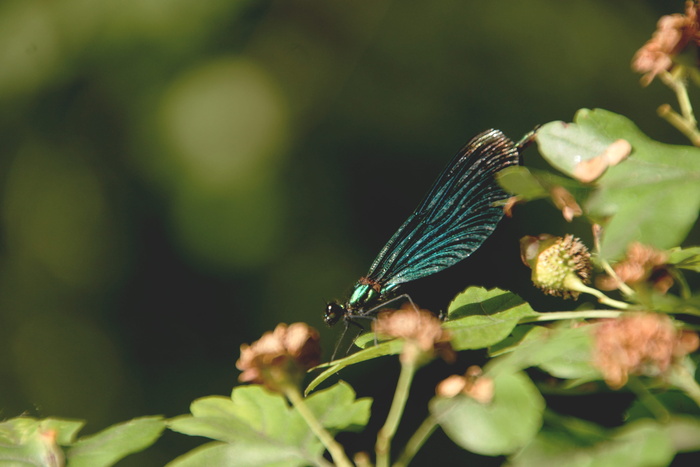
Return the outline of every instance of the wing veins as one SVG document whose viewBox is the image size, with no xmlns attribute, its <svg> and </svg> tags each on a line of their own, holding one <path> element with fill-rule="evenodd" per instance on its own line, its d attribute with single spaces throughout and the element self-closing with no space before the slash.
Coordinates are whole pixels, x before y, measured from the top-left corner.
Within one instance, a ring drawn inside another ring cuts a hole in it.
<svg viewBox="0 0 700 467">
<path fill-rule="evenodd" d="M 451 266 L 472 254 L 492 232 L 503 214 L 501 208 L 493 204 L 508 197 L 497 184 L 493 177 L 496 172 L 504 168 L 518 163 L 519 156 L 515 144 L 498 130 L 488 130 L 471 139 L 453 158 L 440 175 L 416 209 L 402 225 L 383 248 L 373 263 L 367 276 L 383 284 L 398 284 L 427 276 Z"/>
</svg>

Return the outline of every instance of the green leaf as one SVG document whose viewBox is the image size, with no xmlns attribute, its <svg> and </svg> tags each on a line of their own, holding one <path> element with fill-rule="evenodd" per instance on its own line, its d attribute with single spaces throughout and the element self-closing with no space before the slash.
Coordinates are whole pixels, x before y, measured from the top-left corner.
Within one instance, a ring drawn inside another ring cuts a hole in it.
<svg viewBox="0 0 700 467">
<path fill-rule="evenodd" d="M 40 421 L 40 429 L 44 431 L 49 430 L 54 430 L 56 433 L 56 443 L 65 446 L 72 444 L 74 442 L 78 432 L 84 427 L 85 422 L 81 420 L 74 420 L 58 419 L 49 417 Z"/>
<path fill-rule="evenodd" d="M 302 459 L 290 458 L 288 453 L 282 453 L 278 450 L 242 450 L 236 445 L 218 442 L 211 442 L 198 447 L 166 464 L 166 467 L 192 467 L 215 466 L 266 467 L 306 466 L 309 462 Z"/>
<path fill-rule="evenodd" d="M 498 313 L 502 311 L 521 306 L 526 303 L 523 299 L 513 293 L 496 288 L 490 289 L 486 289 L 482 287 L 469 287 L 455 297 L 448 306 L 448 320 L 452 321 L 467 316 L 480 315 L 484 316 Z"/>
<path fill-rule="evenodd" d="M 284 396 L 270 392 L 259 386 L 245 386 L 234 388 L 230 399 L 222 397 L 209 397 L 197 400 L 191 406 L 192 415 L 177 417 L 168 423 L 172 430 L 192 436 L 203 436 L 226 444 L 211 444 L 205 449 L 196 450 L 175 460 L 173 465 L 194 465 L 202 459 L 215 458 L 236 459 L 236 465 L 305 465 L 318 463 L 324 450 L 323 446 L 295 408 L 288 405 Z M 327 389 L 317 392 L 306 398 L 306 404 L 325 428 L 332 432 L 363 428 L 369 420 L 371 399 L 357 399 L 351 387 L 341 382 Z"/>
<path fill-rule="evenodd" d="M 497 343 L 506 338 L 521 319 L 538 315 L 525 301 L 515 294 L 498 289 L 489 290 L 479 287 L 470 287 L 460 294 L 450 303 L 448 310 L 448 321 L 443 324 L 443 328 L 449 330 L 452 335 L 451 342 L 454 350 L 475 349 L 484 348 Z"/>
<path fill-rule="evenodd" d="M 20 444 L 22 440 L 34 436 L 38 431 L 43 433 L 53 430 L 56 436 L 55 440 L 57 444 L 63 445 L 67 445 L 73 442 L 78 431 L 85 425 L 85 421 L 60 419 L 53 418 L 39 419 L 31 417 L 20 416 L 0 422 L 0 444 Z"/>
<path fill-rule="evenodd" d="M 539 170 L 522 166 L 513 166 L 505 169 L 497 175 L 499 183 L 510 193 L 521 197 L 526 200 L 534 200 L 542 198 L 549 198 L 551 195 L 551 190 L 556 187 L 563 187 L 569 191 L 579 201 L 585 198 L 591 190 L 589 186 L 576 180 L 560 176 L 548 171 Z"/>
<path fill-rule="evenodd" d="M 700 272 L 700 247 L 691 247 L 689 248 L 674 248 L 669 251 L 669 256 L 668 263 L 676 266 L 680 268 L 691 270 L 696 272 Z"/>
<path fill-rule="evenodd" d="M 664 425 L 675 450 L 679 452 L 687 452 L 700 451 L 700 419 L 687 416 L 674 416 L 671 421 Z"/>
<path fill-rule="evenodd" d="M 682 242 L 697 218 L 700 205 L 700 149 L 688 146 L 668 145 L 651 140 L 625 117 L 600 109 L 593 110 L 581 109 L 574 118 L 574 123 L 552 122 L 545 125 L 538 131 L 537 140 L 541 153 L 553 166 L 570 175 L 578 162 L 597 156 L 616 139 L 625 139 L 634 148 L 629 158 L 617 165 L 609 168 L 596 182 L 596 189 L 583 206 L 585 212 L 605 228 L 601 244 L 601 256 L 605 259 L 616 259 L 622 255 L 630 242 L 637 241 L 663 249 L 674 247 Z"/>
<path fill-rule="evenodd" d="M 602 442 L 597 435 L 587 440 L 579 435 L 575 436 L 559 428 L 555 430 L 546 428 L 521 452 L 510 459 L 509 465 L 516 467 L 527 467 L 535 465 L 555 465 L 559 467 L 581 467 L 660 466 L 669 465 L 675 453 L 667 432 L 663 425 L 649 420 L 641 420 L 630 423 L 618 430 L 611 430 L 609 435 Z"/>
<path fill-rule="evenodd" d="M 257 447 L 275 444 L 278 439 L 292 436 L 299 443 L 306 433 L 306 424 L 287 404 L 286 400 L 282 395 L 270 392 L 261 386 L 253 385 L 234 388 L 231 398 L 212 396 L 199 399 L 191 404 L 191 415 L 186 415 L 170 420 L 168 424 L 169 428 L 175 431 L 192 436 L 200 436 L 228 443 L 239 443 Z"/>
<path fill-rule="evenodd" d="M 600 155 L 616 140 L 624 137 L 601 131 L 601 126 L 598 119 L 604 119 L 615 114 L 599 109 L 592 110 L 582 109 L 576 113 L 573 124 L 560 121 L 551 122 L 544 125 L 537 131 L 536 138 L 539 150 L 543 157 L 555 168 L 570 177 L 574 178 L 575 170 L 580 162 L 592 159 Z"/>
<path fill-rule="evenodd" d="M 496 178 L 501 187 L 509 193 L 513 195 L 517 195 L 527 200 L 531 200 L 548 197 L 550 193 L 531 172 L 529 169 L 523 166 L 512 166 L 501 171 L 496 174 Z"/>
<path fill-rule="evenodd" d="M 515 351 L 525 342 L 546 334 L 549 332 L 547 328 L 540 326 L 529 324 L 523 324 L 516 327 L 510 335 L 505 339 L 494 345 L 489 348 L 489 354 L 491 357 L 495 357 Z"/>
<path fill-rule="evenodd" d="M 598 379 L 600 375 L 599 371 L 591 365 L 592 358 L 591 353 L 593 342 L 589 330 L 582 328 L 559 330 L 560 334 L 545 343 L 546 351 L 553 352 L 543 359 L 544 352 L 538 354 L 541 360 L 537 365 L 552 376 L 564 379 Z"/>
<path fill-rule="evenodd" d="M 430 410 L 448 436 L 460 446 L 475 453 L 492 456 L 512 453 L 528 444 L 540 429 L 545 404 L 542 397 L 528 377 L 523 373 L 497 375 L 494 379 L 494 396 L 491 403 L 483 404 L 463 395 L 450 399 L 436 398 L 431 401 Z"/>
<path fill-rule="evenodd" d="M 50 467 L 63 465 L 64 454 L 56 442 L 60 439 L 70 439 L 81 426 L 83 422 L 70 421 L 53 419 L 38 420 L 31 417 L 17 417 L 0 423 L 0 465 L 11 467 L 15 466 L 20 467 L 34 466 L 41 467 L 49 466 Z M 59 429 L 66 429 L 67 434 L 60 433 Z"/>
<path fill-rule="evenodd" d="M 563 324 L 554 328 L 534 327 L 511 352 L 491 361 L 487 367 L 491 373 L 507 373 L 521 370 L 531 367 L 539 367 L 553 376 L 565 379 L 577 379 L 588 380 L 599 379 L 600 373 L 591 363 L 591 350 L 593 345 L 591 331 L 595 325 L 583 326 L 568 328 Z"/>
<path fill-rule="evenodd" d="M 160 436 L 165 427 L 165 422 L 160 416 L 138 418 L 109 427 L 96 434 L 79 439 L 67 452 L 68 467 L 89 467 L 110 466 L 130 454 L 141 451 L 155 442 Z"/>
<path fill-rule="evenodd" d="M 257 437 L 255 424 L 262 425 L 266 420 L 262 417 L 268 412 L 263 412 L 257 420 L 254 414 L 248 421 L 244 409 L 240 414 L 236 414 L 236 405 L 231 399 L 215 396 L 197 399 L 191 405 L 192 415 L 186 415 L 174 418 L 168 422 L 168 426 L 172 430 L 192 436 L 201 436 L 220 441 L 229 442 Z M 278 399 L 269 399 L 269 406 L 285 411 L 289 409 L 281 397 Z M 252 406 L 247 408 L 252 412 L 260 412 L 255 401 Z"/>
<path fill-rule="evenodd" d="M 324 381 L 348 366 L 383 356 L 390 355 L 395 355 L 399 353 L 403 347 L 403 340 L 393 339 L 362 350 L 350 355 L 347 357 L 323 364 L 319 365 L 311 370 L 328 367 L 328 368 L 311 381 L 305 390 L 305 394 L 309 394 Z"/>
<path fill-rule="evenodd" d="M 77 433 L 83 426 L 85 422 L 50 418 L 39 420 L 28 417 L 19 417 L 0 423 L 0 465 L 32 465 L 43 466 L 62 465 L 63 453 L 57 445 L 70 446 L 65 456 L 69 467 L 91 466 L 89 467 L 110 466 L 130 454 L 142 450 L 158 439 L 166 424 L 161 417 L 147 417 L 136 419 L 110 427 L 96 434 L 81 438 L 74 442 Z"/>
<path fill-rule="evenodd" d="M 660 312 L 679 314 L 684 314 L 700 316 L 700 294 L 693 295 L 687 298 L 684 298 L 670 294 L 662 294 L 652 290 L 644 295 L 640 295 L 637 299 L 641 304 L 647 308 Z"/>
<path fill-rule="evenodd" d="M 356 338 L 353 344 L 361 349 L 365 349 L 373 346 L 377 346 L 379 343 L 386 342 L 393 339 L 385 336 L 376 336 L 374 332 L 365 332 Z"/>
<path fill-rule="evenodd" d="M 363 428 L 369 421 L 372 400 L 368 398 L 356 399 L 356 395 L 352 387 L 343 381 L 330 388 L 316 392 L 306 399 L 308 405 L 316 417 L 326 429 L 332 432 L 343 430 L 357 431 Z"/>
<path fill-rule="evenodd" d="M 515 294 L 498 289 L 487 290 L 481 287 L 470 287 L 455 297 L 448 307 L 448 320 L 442 326 L 452 333 L 451 343 L 454 350 L 474 349 L 483 348 L 501 341 L 508 336 L 522 318 L 539 316 L 528 304 Z M 316 368 L 328 367 L 308 385 L 305 392 L 308 394 L 320 384 L 346 367 L 378 357 L 401 353 L 403 342 L 397 339 L 383 342 L 355 353 L 345 358 L 317 366 Z M 370 333 L 365 342 L 374 342 L 373 335 Z"/>
</svg>

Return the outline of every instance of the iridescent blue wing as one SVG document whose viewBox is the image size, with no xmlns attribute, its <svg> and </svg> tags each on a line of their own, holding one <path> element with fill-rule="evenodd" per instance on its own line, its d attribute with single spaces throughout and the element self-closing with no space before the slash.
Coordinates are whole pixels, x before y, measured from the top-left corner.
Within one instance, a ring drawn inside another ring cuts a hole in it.
<svg viewBox="0 0 700 467">
<path fill-rule="evenodd" d="M 488 130 L 476 136 L 461 149 L 442 172 L 424 199 L 383 248 L 371 266 L 367 278 L 380 284 L 383 290 L 388 290 L 400 284 L 428 276 L 447 268 L 468 257 L 490 236 L 503 216 L 503 207 L 496 203 L 509 197 L 496 182 L 494 175 L 506 167 L 519 164 L 519 154 L 516 145 L 499 130 Z"/>
</svg>

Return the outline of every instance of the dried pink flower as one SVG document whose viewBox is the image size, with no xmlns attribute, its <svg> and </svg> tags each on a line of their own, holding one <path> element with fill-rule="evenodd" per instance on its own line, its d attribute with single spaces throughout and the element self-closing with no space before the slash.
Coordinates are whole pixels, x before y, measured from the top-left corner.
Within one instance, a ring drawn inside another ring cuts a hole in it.
<svg viewBox="0 0 700 467">
<path fill-rule="evenodd" d="M 601 371 L 606 382 L 611 388 L 616 389 L 625 385 L 630 374 L 652 376 L 659 376 L 667 372 L 672 364 L 698 348 L 700 341 L 696 333 L 676 329 L 671 319 L 666 315 L 654 313 L 641 313 L 603 321 L 596 329 L 594 334 L 595 344 L 593 363 Z"/>
<path fill-rule="evenodd" d="M 643 74 L 642 83 L 645 86 L 651 83 L 655 76 L 672 68 L 673 64 L 673 57 L 679 53 L 691 42 L 700 45 L 700 25 L 698 21 L 698 11 L 700 7 L 696 1 L 687 1 L 685 5 L 685 14 L 677 14 L 662 16 L 657 23 L 657 28 L 652 37 L 635 55 L 632 62 L 632 69 Z"/>
<path fill-rule="evenodd" d="M 300 382 L 307 370 L 320 363 L 321 352 L 318 331 L 304 323 L 295 323 L 290 325 L 280 324 L 271 332 L 267 332 L 257 341 L 250 345 L 245 344 L 241 345 L 241 355 L 235 366 L 242 372 L 238 379 L 242 382 L 250 382 L 264 385 L 274 391 L 280 392 L 285 384 L 296 384 Z"/>
</svg>

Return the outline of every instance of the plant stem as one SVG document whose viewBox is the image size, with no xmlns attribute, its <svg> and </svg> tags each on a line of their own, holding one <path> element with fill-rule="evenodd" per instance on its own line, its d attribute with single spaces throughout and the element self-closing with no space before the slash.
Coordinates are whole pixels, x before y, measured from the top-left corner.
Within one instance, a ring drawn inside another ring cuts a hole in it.
<svg viewBox="0 0 700 467">
<path fill-rule="evenodd" d="M 321 424 L 314 415 L 306 404 L 299 390 L 296 386 L 289 385 L 285 389 L 285 394 L 314 433 L 326 448 L 330 454 L 336 466 L 348 467 L 352 467 L 352 464 L 346 455 L 342 446 L 338 443 L 335 440 Z"/>
<path fill-rule="evenodd" d="M 685 365 L 678 363 L 673 367 L 670 379 L 673 384 L 685 392 L 685 394 L 695 402 L 700 407 L 700 386 L 694 378 L 693 374 Z"/>
<path fill-rule="evenodd" d="M 681 66 L 676 66 L 673 72 L 663 72 L 659 76 L 663 83 L 675 92 L 681 110 L 681 114 L 676 113 L 668 104 L 661 105 L 657 110 L 658 115 L 665 119 L 687 137 L 696 146 L 700 146 L 700 131 L 698 130 L 697 123 L 688 94 L 686 83 L 686 78 L 689 74 L 693 78 L 698 78 L 695 75 L 695 70 Z"/>
<path fill-rule="evenodd" d="M 683 117 L 692 128 L 693 126 L 697 132 L 697 122 L 694 116 L 691 103 L 688 95 L 685 77 L 686 76 L 685 67 L 675 67 L 676 72 L 672 73 L 667 71 L 660 74 L 660 79 L 671 89 L 675 92 L 681 111 Z"/>
<path fill-rule="evenodd" d="M 392 465 L 395 467 L 403 467 L 408 465 L 418 451 L 437 428 L 437 419 L 431 415 L 427 417 L 409 440 L 406 446 L 396 462 Z"/>
<path fill-rule="evenodd" d="M 690 68 L 686 68 L 688 75 L 688 76 L 694 84 L 700 86 L 700 71 L 697 69 L 693 67 L 688 67 Z"/>
<path fill-rule="evenodd" d="M 678 268 L 674 267 L 669 269 L 669 271 L 674 280 L 678 283 L 680 291 L 681 298 L 688 300 L 692 297 L 692 292 L 689 285 L 682 272 Z"/>
<path fill-rule="evenodd" d="M 671 108 L 671 106 L 667 104 L 662 104 L 657 110 L 658 115 L 663 118 L 687 137 L 693 145 L 700 146 L 700 134 L 697 129 L 697 128 L 689 124 L 689 122 Z"/>
<path fill-rule="evenodd" d="M 662 403 L 653 395 L 649 391 L 641 382 L 637 377 L 630 377 L 627 384 L 632 391 L 637 394 L 641 403 L 660 421 L 664 423 L 670 419 L 670 413 Z"/>
<path fill-rule="evenodd" d="M 410 386 L 412 382 L 416 369 L 415 359 L 410 358 L 402 359 L 401 364 L 401 370 L 394 397 L 390 410 L 384 425 L 378 432 L 375 448 L 377 459 L 376 458 L 377 467 L 389 467 L 390 446 L 391 441 L 397 429 L 402 416 L 409 393 Z M 411 341 L 407 341 L 404 345 L 412 345 Z"/>
<path fill-rule="evenodd" d="M 613 299 L 607 296 L 598 290 L 587 286 L 581 283 L 574 290 L 581 292 L 587 293 L 596 297 L 600 303 L 610 306 L 614 308 L 625 310 L 630 308 L 630 304 Z"/>
<path fill-rule="evenodd" d="M 630 297 L 634 295 L 635 291 L 631 288 L 621 280 L 615 271 L 606 260 L 600 259 L 601 264 L 606 273 L 612 277 L 616 282 L 617 287 L 625 296 Z"/>
<path fill-rule="evenodd" d="M 551 312 L 543 313 L 533 317 L 526 317 L 520 320 L 520 323 L 538 322 L 545 321 L 553 321 L 571 319 L 589 319 L 612 318 L 617 318 L 624 312 L 616 310 L 585 310 L 583 311 L 573 311 Z"/>
</svg>

